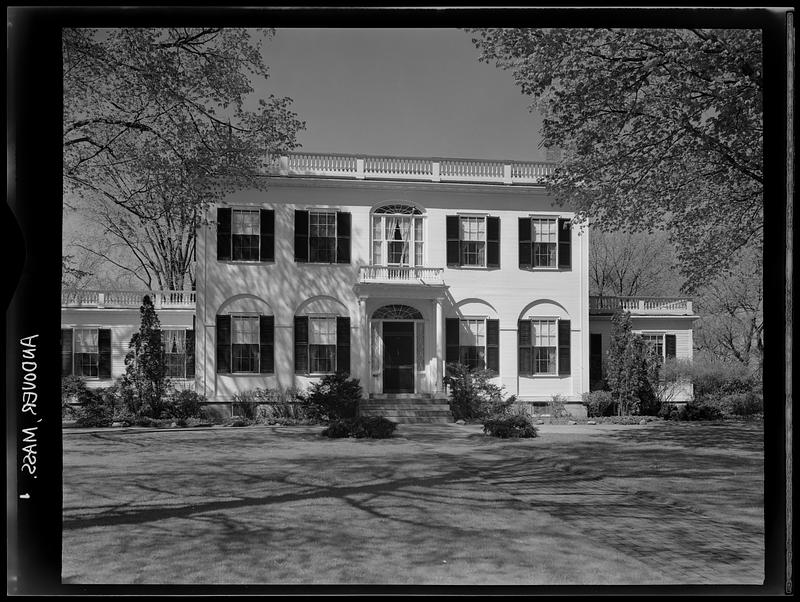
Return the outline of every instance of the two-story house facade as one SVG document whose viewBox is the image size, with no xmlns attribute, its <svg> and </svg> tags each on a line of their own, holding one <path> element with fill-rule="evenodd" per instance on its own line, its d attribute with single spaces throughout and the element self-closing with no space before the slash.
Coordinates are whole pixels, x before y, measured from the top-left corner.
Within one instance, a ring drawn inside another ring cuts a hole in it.
<svg viewBox="0 0 800 602">
<path fill-rule="evenodd" d="M 295 154 L 272 161 L 267 190 L 242 189 L 209 210 L 207 223 L 197 235 L 196 389 L 214 403 L 228 404 L 235 393 L 257 387 L 304 387 L 326 373 L 345 370 L 360 379 L 366 396 L 415 396 L 433 399 L 446 397 L 442 380 L 449 362 L 493 369 L 500 384 L 522 401 L 546 401 L 559 394 L 579 413 L 581 393 L 589 390 L 588 232 L 570 224 L 573 213 L 554 207 L 541 182 L 547 164 L 482 161 Z"/>
</svg>

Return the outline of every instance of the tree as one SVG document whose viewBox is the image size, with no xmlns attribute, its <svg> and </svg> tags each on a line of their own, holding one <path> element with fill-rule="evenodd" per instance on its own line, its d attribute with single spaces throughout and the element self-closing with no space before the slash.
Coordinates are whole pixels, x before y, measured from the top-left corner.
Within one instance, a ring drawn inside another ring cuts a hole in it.
<svg viewBox="0 0 800 602">
<path fill-rule="evenodd" d="M 701 316 L 695 327 L 695 345 L 698 350 L 718 360 L 736 363 L 749 372 L 760 374 L 763 358 L 763 286 L 759 257 L 752 253 L 730 274 L 713 280 L 698 291 L 697 311 Z"/>
<path fill-rule="evenodd" d="M 145 295 L 140 309 L 141 321 L 139 332 L 134 333 L 129 344 L 129 350 L 125 358 L 126 372 L 123 378 L 123 388 L 133 393 L 133 399 L 128 400 L 135 414 L 148 415 L 158 418 L 161 412 L 164 397 L 168 384 L 164 349 L 162 344 L 160 322 L 150 297 Z"/>
<path fill-rule="evenodd" d="M 659 358 L 649 350 L 642 337 L 632 332 L 630 314 L 626 312 L 618 312 L 612 317 L 613 331 L 608 352 L 607 371 L 606 380 L 613 399 L 616 403 L 620 415 L 636 415 L 644 411 L 650 414 L 656 397 L 653 384 L 658 382 L 659 368 Z"/>
<path fill-rule="evenodd" d="M 543 115 L 542 145 L 564 149 L 563 158 L 547 181 L 558 203 L 572 205 L 580 219 L 589 219 L 601 230 L 648 231 L 665 228 L 677 250 L 687 290 L 692 290 L 733 266 L 742 248 L 761 249 L 763 225 L 763 168 L 761 30 L 575 29 L 485 29 L 471 30 L 482 60 L 512 71 L 517 84 Z"/>
<path fill-rule="evenodd" d="M 610 233 L 599 231 L 591 233 L 589 256 L 590 284 L 590 294 L 610 296 L 669 296 L 678 294 L 681 286 L 681 280 L 673 270 L 674 252 L 664 233 L 651 234 L 618 232 Z"/>
<path fill-rule="evenodd" d="M 259 43 L 275 34 L 270 30 L 206 28 L 157 29 L 127 28 L 107 30 L 69 29 L 63 30 L 64 124 L 63 130 L 65 203 L 71 204 L 73 195 L 84 202 L 84 210 L 113 238 L 126 247 L 132 259 L 117 266 L 134 272 L 145 285 L 179 289 L 193 276 L 195 233 L 204 208 L 239 185 L 264 188 L 263 168 L 268 153 L 281 153 L 296 147 L 296 133 L 305 126 L 290 109 L 291 99 L 272 96 L 259 99 L 255 110 L 245 108 L 254 78 L 267 78 L 269 72 L 262 59 Z"/>
</svg>

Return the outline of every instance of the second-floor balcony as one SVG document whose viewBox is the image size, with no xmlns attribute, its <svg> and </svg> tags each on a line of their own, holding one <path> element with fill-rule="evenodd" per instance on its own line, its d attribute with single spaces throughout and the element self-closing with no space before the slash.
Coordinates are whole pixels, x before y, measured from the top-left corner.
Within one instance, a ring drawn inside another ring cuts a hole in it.
<svg viewBox="0 0 800 602">
<path fill-rule="evenodd" d="M 633 315 L 693 315 L 692 301 L 688 298 L 670 297 L 643 297 L 621 296 L 589 296 L 589 312 L 594 315 L 612 314 L 617 311 L 629 312 Z"/>
<path fill-rule="evenodd" d="M 371 265 L 359 267 L 359 283 L 400 284 L 413 284 L 433 286 L 443 286 L 443 268 L 399 266 L 381 266 Z"/>
<path fill-rule="evenodd" d="M 61 307 L 79 308 L 140 308 L 144 295 L 149 295 L 156 309 L 194 309 L 196 301 L 196 291 L 182 291 L 172 290 L 150 291 L 93 290 L 73 289 L 62 289 L 61 298 Z"/>
<path fill-rule="evenodd" d="M 411 180 L 437 182 L 451 182 L 536 185 L 544 183 L 544 178 L 553 173 L 555 163 L 516 161 L 441 158 L 370 156 L 293 152 L 282 155 L 267 157 L 267 172 L 274 176 L 296 176 L 358 179 L 399 180 Z"/>
</svg>

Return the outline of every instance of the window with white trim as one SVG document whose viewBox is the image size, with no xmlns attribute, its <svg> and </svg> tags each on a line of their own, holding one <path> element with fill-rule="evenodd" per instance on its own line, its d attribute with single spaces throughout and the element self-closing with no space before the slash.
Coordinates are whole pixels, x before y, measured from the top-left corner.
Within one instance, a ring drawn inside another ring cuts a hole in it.
<svg viewBox="0 0 800 602">
<path fill-rule="evenodd" d="M 459 343 L 460 363 L 472 369 L 483 369 L 486 364 L 486 320 L 482 318 L 480 319 L 463 319 L 460 321 L 459 338 Z"/>
<path fill-rule="evenodd" d="M 533 250 L 532 248 L 533 267 L 556 267 L 557 263 L 557 218 L 531 218 L 532 240 Z"/>
<path fill-rule="evenodd" d="M 372 220 L 372 265 L 400 266 L 422 266 L 424 262 L 423 218 L 407 215 L 374 214 Z"/>
<path fill-rule="evenodd" d="M 161 333 L 165 357 L 166 376 L 173 378 L 186 378 L 186 364 L 187 358 L 186 349 L 186 329 L 162 329 Z"/>
<path fill-rule="evenodd" d="M 232 214 L 231 234 L 232 236 L 232 260 L 254 261 L 258 261 L 260 257 L 260 210 L 245 210 L 233 209 Z"/>
<path fill-rule="evenodd" d="M 309 316 L 309 368 L 311 373 L 319 373 L 334 372 L 336 368 L 336 339 L 337 329 L 336 316 Z"/>
<path fill-rule="evenodd" d="M 323 263 L 335 263 L 337 259 L 336 254 L 336 212 L 309 211 L 309 261 Z"/>
<path fill-rule="evenodd" d="M 238 372 L 255 373 L 259 372 L 259 316 L 245 315 L 231 315 L 231 355 L 232 361 L 231 372 Z"/>
<path fill-rule="evenodd" d="M 519 353 L 520 373 L 533 375 L 558 374 L 558 340 L 557 319 L 533 319 L 520 321 L 519 340 Z"/>
<path fill-rule="evenodd" d="M 74 368 L 74 375 L 92 378 L 99 378 L 99 329 L 96 328 L 86 329 L 77 328 L 73 330 Z"/>
<path fill-rule="evenodd" d="M 664 359 L 665 355 L 664 334 L 642 334 L 641 336 L 644 342 L 651 352 Z"/>
<path fill-rule="evenodd" d="M 460 242 L 460 262 L 462 266 L 474 266 L 485 267 L 486 263 L 486 218 L 483 216 L 460 216 L 459 230 Z"/>
</svg>

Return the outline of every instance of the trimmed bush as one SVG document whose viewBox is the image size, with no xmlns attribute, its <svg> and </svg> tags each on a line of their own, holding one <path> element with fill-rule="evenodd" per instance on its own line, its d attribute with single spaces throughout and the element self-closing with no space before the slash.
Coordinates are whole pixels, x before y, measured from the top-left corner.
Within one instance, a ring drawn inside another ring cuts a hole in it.
<svg viewBox="0 0 800 602">
<path fill-rule="evenodd" d="M 308 417 L 315 420 L 328 421 L 356 417 L 360 401 L 362 397 L 362 388 L 359 383 L 359 379 L 349 377 L 348 373 L 337 373 L 324 376 L 320 381 L 311 385 L 303 401 L 304 406 Z"/>
<path fill-rule="evenodd" d="M 617 405 L 613 398 L 612 394 L 608 391 L 602 390 L 590 391 L 592 392 L 583 393 L 582 398 L 582 402 L 587 410 L 587 417 L 591 418 L 598 417 L 605 417 L 612 416 L 617 414 Z"/>
<path fill-rule="evenodd" d="M 532 438 L 537 436 L 538 432 L 528 416 L 520 413 L 518 414 L 507 414 L 491 417 L 484 422 L 484 433 L 495 437 L 504 438 Z"/>
<path fill-rule="evenodd" d="M 166 401 L 162 413 L 162 417 L 180 420 L 185 420 L 191 418 L 200 418 L 202 410 L 202 403 L 206 401 L 206 398 L 192 390 L 186 389 L 173 391 Z"/>
<path fill-rule="evenodd" d="M 76 411 L 76 426 L 83 427 L 109 427 L 113 423 L 114 417 L 114 411 L 113 396 L 109 395 L 102 389 L 91 390 L 87 388 L 81 392 L 79 399 L 81 405 Z"/>
<path fill-rule="evenodd" d="M 331 438 L 343 438 L 348 437 L 382 439 L 391 437 L 396 428 L 396 424 L 383 417 L 375 416 L 367 417 L 355 417 L 332 420 L 326 429 L 322 431 L 321 435 Z"/>
<path fill-rule="evenodd" d="M 489 381 L 498 375 L 491 370 L 472 370 L 461 364 L 452 363 L 447 365 L 447 374 L 443 379 L 450 392 L 450 410 L 455 420 L 463 420 L 468 421 L 506 413 L 516 400 L 514 395 L 504 398 L 505 388 Z"/>
</svg>

